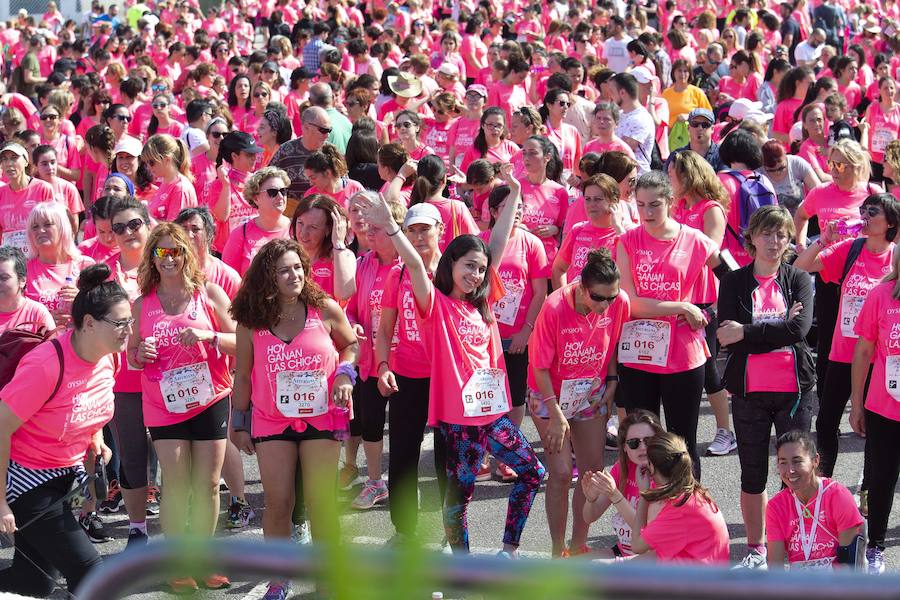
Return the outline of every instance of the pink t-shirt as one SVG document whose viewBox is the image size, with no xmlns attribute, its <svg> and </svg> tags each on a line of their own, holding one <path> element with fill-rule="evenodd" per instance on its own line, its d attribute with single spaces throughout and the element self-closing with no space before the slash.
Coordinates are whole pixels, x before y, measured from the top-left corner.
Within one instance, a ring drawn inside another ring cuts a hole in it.
<svg viewBox="0 0 900 600">
<path fill-rule="evenodd" d="M 311 263 L 311 268 L 310 279 L 320 287 L 329 297 L 334 298 L 334 265 L 332 257 L 320 257 Z"/>
<path fill-rule="evenodd" d="M 448 150 L 451 148 L 455 149 L 455 162 L 456 166 L 460 166 L 467 151 L 471 148 L 480 128 L 480 120 L 476 119 L 469 119 L 464 116 L 455 120 L 449 129 L 447 138 Z"/>
<path fill-rule="evenodd" d="M 637 482 L 637 465 L 628 460 L 628 471 L 625 486 L 620 486 L 620 475 L 621 471 L 618 459 L 610 469 L 610 475 L 614 480 L 620 492 L 637 514 L 637 506 L 640 499 L 640 492 Z M 618 539 L 618 546 L 624 556 L 632 556 L 633 552 L 631 547 L 632 531 L 630 526 L 612 506 L 613 513 L 611 518 L 615 535 Z M 655 487 L 651 479 L 651 488 Z"/>
<path fill-rule="evenodd" d="M 243 276 L 259 249 L 269 241 L 275 239 L 289 239 L 289 223 L 282 228 L 270 232 L 262 230 L 256 223 L 256 219 L 251 219 L 232 233 L 229 237 L 222 252 L 222 261 Z"/>
<path fill-rule="evenodd" d="M 452 122 L 448 121 L 441 123 L 434 119 L 426 119 L 424 125 L 421 140 L 425 145 L 433 149 L 433 153 L 441 158 L 445 164 L 449 166 L 449 132 L 452 126 Z"/>
<path fill-rule="evenodd" d="M 144 366 L 141 379 L 143 415 L 145 424 L 150 427 L 169 426 L 189 420 L 223 399 L 231 392 L 232 380 L 226 355 L 207 342 L 184 347 L 176 338 L 184 328 L 194 328 L 205 331 L 218 331 L 213 310 L 205 291 L 197 291 L 184 313 L 171 316 L 165 312 L 155 290 L 141 298 L 140 338 L 155 337 L 159 359 Z"/>
<path fill-rule="evenodd" d="M 821 478 L 822 488 L 818 515 L 814 522 L 818 493 L 805 504 L 801 503 L 802 522 L 796 506 L 796 498 L 790 489 L 783 489 L 769 500 L 766 510 L 766 530 L 767 540 L 770 544 L 780 542 L 784 544 L 788 562 L 793 564 L 810 560 L 826 564 L 836 557 L 839 545 L 839 533 L 862 524 L 864 520 L 860 514 L 852 495 L 846 487 L 828 478 Z M 814 533 L 808 557 L 802 545 L 802 538 Z M 815 531 L 811 531 L 816 520 Z M 804 531 L 802 536 L 800 530 L 801 525 Z"/>
<path fill-rule="evenodd" d="M 428 424 L 434 427 L 439 423 L 479 426 L 492 423 L 510 410 L 510 395 L 504 359 L 496 323 L 486 323 L 474 306 L 467 301 L 450 298 L 432 286 L 427 304 L 423 311 L 416 303 L 415 312 L 430 365 L 429 407 Z M 491 386 L 480 382 L 479 374 L 491 369 L 496 375 Z M 490 399 L 490 407 L 478 402 Z"/>
<path fill-rule="evenodd" d="M 703 283 L 702 274 L 708 260 L 717 250 L 713 241 L 701 232 L 683 225 L 672 240 L 658 240 L 647 233 L 643 226 L 630 230 L 620 237 L 620 241 L 631 260 L 631 269 L 636 293 L 641 297 L 665 301 L 690 302 L 696 292 L 696 286 Z M 668 349 L 664 366 L 646 362 L 625 362 L 620 354 L 619 361 L 633 368 L 656 373 L 674 373 L 686 371 L 704 364 L 710 354 L 706 343 L 703 329 L 694 330 L 684 321 L 673 315 L 651 320 L 668 324 L 659 326 L 660 340 L 664 342 L 668 330 Z"/>
<path fill-rule="evenodd" d="M 206 265 L 204 271 L 207 281 L 214 283 L 223 289 L 229 298 L 233 299 L 241 285 L 241 277 L 236 270 L 226 264 L 219 259 L 213 256 L 208 256 Z"/>
<path fill-rule="evenodd" d="M 746 392 L 791 392 L 795 393 L 799 391 L 795 365 L 795 357 L 792 348 L 783 348 L 762 354 L 748 354 L 746 369 Z M 776 275 L 768 277 L 755 276 L 759 286 L 752 292 L 752 313 L 753 323 L 766 322 L 783 322 L 787 317 L 788 309 L 785 298 L 776 280 Z"/>
<path fill-rule="evenodd" d="M 567 188 L 551 180 L 546 180 L 540 184 L 534 184 L 524 177 L 521 181 L 521 193 L 524 212 L 522 222 L 529 230 L 545 225 L 554 225 L 562 231 L 565 221 L 569 202 Z M 557 235 L 541 238 L 545 248 L 548 261 L 552 264 L 558 249 Z"/>
<path fill-rule="evenodd" d="M 92 259 L 96 262 L 105 262 L 110 258 L 119 255 L 119 248 L 112 246 L 106 246 L 100 243 L 99 237 L 94 237 L 84 241 L 77 246 L 82 255 Z"/>
<path fill-rule="evenodd" d="M 370 251 L 357 259 L 356 282 L 356 291 L 348 303 L 347 314 L 352 323 L 360 324 L 363 328 L 366 340 L 359 340 L 360 349 L 359 358 L 359 371 L 362 378 L 377 377 L 378 371 L 374 355 L 375 338 L 381 322 L 382 308 L 385 289 L 391 269 L 400 262 L 398 258 L 388 263 L 382 263 L 374 251 Z M 398 343 L 396 323 L 391 346 L 391 354 Z"/>
<path fill-rule="evenodd" d="M 555 395 L 560 396 L 563 381 L 585 378 L 594 379 L 597 390 L 605 385 L 604 380 L 624 323 L 630 315 L 630 301 L 623 289 L 603 314 L 580 315 L 574 308 L 574 295 L 579 284 L 571 283 L 550 293 L 541 309 L 528 345 L 529 358 L 528 385 L 533 391 L 538 389 L 533 369 L 548 369 Z"/>
<path fill-rule="evenodd" d="M 262 437 L 280 434 L 289 429 L 302 433 L 310 425 L 321 431 L 333 431 L 336 424 L 329 410 L 333 407 L 330 393 L 338 363 L 338 354 L 317 308 L 309 306 L 304 329 L 287 344 L 268 330 L 253 330 L 253 370 L 251 375 L 252 397 L 252 437 Z M 282 383 L 279 387 L 279 375 L 286 372 L 305 373 L 308 378 L 325 386 L 325 401 L 315 391 L 308 394 L 314 398 L 318 396 L 312 407 L 297 409 L 297 417 L 287 408 L 283 409 L 293 416 L 286 416 L 279 408 L 279 397 L 291 393 L 282 375 Z"/>
<path fill-rule="evenodd" d="M 461 201 L 441 197 L 437 199 L 430 199 L 429 203 L 436 207 L 442 218 L 444 230 L 438 247 L 442 253 L 453 239 L 463 234 L 471 234 L 476 235 L 480 234 L 480 229 L 472 216 L 468 207 Z"/>
<path fill-rule="evenodd" d="M 401 265 L 396 265 L 391 270 L 386 281 L 382 301 L 382 309 L 389 308 L 397 311 L 396 329 L 398 341 L 395 349 L 389 354 L 389 365 L 391 370 L 400 375 L 411 378 L 428 378 L 431 374 L 431 365 L 426 354 L 419 323 L 416 317 L 416 308 L 408 270 Z"/>
<path fill-rule="evenodd" d="M 25 328 L 31 331 L 35 331 L 43 327 L 49 330 L 55 329 L 56 325 L 52 316 L 46 307 L 42 304 L 36 301 L 26 297 L 19 308 L 11 312 L 0 312 L 0 332 L 15 328 L 25 324 L 30 324 Z"/>
<path fill-rule="evenodd" d="M 864 246 L 847 275 L 841 287 L 841 296 L 831 349 L 828 358 L 832 361 L 851 364 L 858 335 L 853 330 L 862 305 L 869 291 L 877 286 L 890 271 L 894 247 L 892 242 L 884 253 L 875 255 Z M 820 275 L 825 282 L 837 283 L 840 279 L 854 239 L 847 239 L 823 249 L 819 256 L 823 266 Z"/>
<path fill-rule="evenodd" d="M 870 291 L 857 319 L 855 333 L 876 345 L 872 374 L 865 402 L 865 408 L 886 418 L 900 422 L 900 390 L 896 366 L 900 361 L 900 342 L 896 337 L 900 327 L 900 303 L 891 296 L 896 282 L 883 282 Z"/>
<path fill-rule="evenodd" d="M 48 264 L 41 261 L 37 258 L 31 259 L 27 262 L 25 296 L 42 304 L 51 312 L 59 310 L 60 306 L 59 290 L 66 285 L 66 278 L 71 276 L 71 286 L 75 288 L 80 272 L 94 263 L 92 259 L 82 256 L 75 256 L 69 262 L 57 264 Z"/>
<path fill-rule="evenodd" d="M 868 149 L 874 162 L 883 163 L 885 150 L 888 144 L 900 137 L 900 105 L 896 104 L 886 114 L 877 100 L 868 106 L 866 118 L 870 128 Z"/>
<path fill-rule="evenodd" d="M 613 134 L 613 139 L 608 143 L 603 142 L 599 139 L 592 139 L 585 144 L 582 155 L 589 153 L 594 153 L 601 154 L 610 151 L 618 151 L 624 153 L 634 160 L 635 157 L 634 152 L 630 146 L 617 136 Z"/>
<path fill-rule="evenodd" d="M 689 207 L 685 199 L 680 199 L 676 205 L 673 216 L 676 221 L 705 233 L 705 215 L 710 210 L 719 210 L 725 218 L 725 211 L 721 204 L 714 200 L 702 200 Z M 704 271 L 704 283 L 695 298 L 696 303 L 715 303 L 718 298 L 718 280 L 708 266 Z M 721 246 L 725 244 L 725 238 Z"/>
<path fill-rule="evenodd" d="M 862 204 L 866 197 L 872 193 L 869 185 L 862 185 L 851 191 L 844 191 L 832 182 L 823 184 L 810 191 L 800 205 L 809 217 L 818 216 L 820 230 L 825 228 L 830 221 L 845 219 L 854 219 L 859 217 L 858 209 Z"/>
<path fill-rule="evenodd" d="M 567 123 L 562 123 L 559 129 L 554 128 L 548 123 L 546 124 L 547 132 L 547 137 L 556 147 L 563 165 L 563 171 L 574 172 L 582 155 L 581 140 L 580 134 L 574 126 Z M 563 176 L 563 181 L 567 178 Z"/>
<path fill-rule="evenodd" d="M 820 146 L 811 139 L 806 139 L 801 144 L 798 150 L 797 155 L 813 165 L 818 167 L 824 172 L 828 172 L 827 160 L 830 149 L 827 147 Z"/>
<path fill-rule="evenodd" d="M 466 172 L 469 165 L 475 160 L 483 158 L 493 163 L 502 163 L 509 162 L 514 154 L 519 150 L 518 146 L 513 142 L 509 140 L 504 140 L 495 148 L 488 148 L 486 154 L 482 157 L 478 151 L 472 145 L 466 152 L 459 166 L 460 170 Z"/>
<path fill-rule="evenodd" d="M 591 250 L 599 248 L 606 248 L 610 250 L 614 259 L 619 236 L 612 227 L 602 228 L 592 225 L 590 221 L 582 221 L 574 226 L 565 236 L 559 250 L 558 257 L 568 264 L 567 281 L 572 282 L 579 280 L 582 271 L 587 261 L 587 256 Z"/>
<path fill-rule="evenodd" d="M 315 194 L 323 194 L 333 199 L 346 210 L 349 210 L 349 201 L 352 196 L 366 189 L 358 182 L 351 179 L 344 179 L 341 188 L 336 192 L 320 190 L 314 186 L 310 187 L 304 195 L 306 197 Z"/>
<path fill-rule="evenodd" d="M 247 221 L 254 218 L 258 215 L 258 211 L 246 202 L 243 191 L 248 174 L 232 168 L 228 170 L 228 182 L 230 189 L 229 199 L 230 203 L 228 221 L 216 221 L 216 232 L 212 247 L 216 250 L 222 252 L 231 232 L 240 227 Z M 205 198 L 210 209 L 214 206 L 222 192 L 222 183 L 216 178 L 209 183 Z"/>
<path fill-rule="evenodd" d="M 59 177 L 55 177 L 51 184 L 54 192 L 55 198 L 65 206 L 69 213 L 76 215 L 84 211 L 84 206 L 82 200 L 81 195 L 75 185 L 68 181 Z"/>
<path fill-rule="evenodd" d="M 158 221 L 173 221 L 182 208 L 198 206 L 196 191 L 188 178 L 180 174 L 173 182 L 166 182 L 162 183 L 148 204 L 149 215 Z"/>
<path fill-rule="evenodd" d="M 86 362 L 74 352 L 70 331 L 61 335 L 59 340 L 63 350 L 64 364 L 63 381 L 57 394 L 48 401 L 59 378 L 59 358 L 53 344 L 49 342 L 40 345 L 24 356 L 17 366 L 14 377 L 0 392 L 0 399 L 23 423 L 12 435 L 10 443 L 10 458 L 26 468 L 41 469 L 69 467 L 82 463 L 93 435 L 112 419 L 114 410 L 113 389 L 116 361 L 112 355 L 105 356 L 96 363 Z"/>
<path fill-rule="evenodd" d="M 797 120 L 794 117 L 795 112 L 802 105 L 803 99 L 789 98 L 777 104 L 774 117 L 772 124 L 772 131 L 778 133 L 788 135 L 792 127 Z"/>
<path fill-rule="evenodd" d="M 862 99 L 863 95 L 862 89 L 856 81 L 851 81 L 845 88 L 838 83 L 838 92 L 847 99 L 847 105 L 850 110 L 856 109 Z"/>
<path fill-rule="evenodd" d="M 725 520 L 721 512 L 715 504 L 707 501 L 697 494 L 692 494 L 683 505 L 677 506 L 681 499 L 667 500 L 658 515 L 641 532 L 641 537 L 655 552 L 659 561 L 708 564 L 719 564 L 728 563 L 730 538 Z"/>
<path fill-rule="evenodd" d="M 719 82 L 719 92 L 727 95 L 735 99 L 744 98 L 755 102 L 757 98 L 757 91 L 762 82 L 762 76 L 757 73 L 750 73 L 743 83 L 738 83 L 736 80 L 729 76 L 722 77 Z"/>
<path fill-rule="evenodd" d="M 34 206 L 41 202 L 50 202 L 56 200 L 52 186 L 46 182 L 32 177 L 30 181 L 22 190 L 15 192 L 8 184 L 0 186 L 0 228 L 3 232 L 2 241 L 3 245 L 11 245 L 27 251 L 28 247 L 26 225 L 29 214 Z"/>
<path fill-rule="evenodd" d="M 530 104 L 528 97 L 527 91 L 524 85 L 519 85 L 509 86 L 501 80 L 493 84 L 488 87 L 488 97 L 485 106 L 496 106 L 502 108 L 506 113 L 506 122 L 509 123 L 514 112 L 521 108 Z"/>
<path fill-rule="evenodd" d="M 527 312 L 534 295 L 532 280 L 541 280 L 541 285 L 545 285 L 549 267 L 544 248 L 540 240 L 529 232 L 519 229 L 514 229 L 497 269 L 504 286 L 505 296 L 493 305 L 494 316 L 497 321 L 501 339 L 509 339 L 524 326 Z M 479 235 L 487 244 L 490 239 L 490 231 L 484 231 Z"/>
</svg>

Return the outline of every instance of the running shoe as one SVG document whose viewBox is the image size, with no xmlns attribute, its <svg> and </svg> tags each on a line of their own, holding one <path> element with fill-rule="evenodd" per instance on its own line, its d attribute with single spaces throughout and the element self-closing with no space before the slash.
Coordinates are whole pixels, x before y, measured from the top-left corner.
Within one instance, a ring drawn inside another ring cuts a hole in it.
<svg viewBox="0 0 900 600">
<path fill-rule="evenodd" d="M 496 555 L 498 558 L 510 560 L 514 560 L 519 559 L 517 555 L 505 550 L 501 550 Z"/>
<path fill-rule="evenodd" d="M 607 425 L 605 450 L 617 451 L 618 445 L 618 431 L 619 421 L 617 415 L 613 415 L 608 421 Z"/>
<path fill-rule="evenodd" d="M 728 454 L 737 448 L 736 438 L 733 433 L 727 429 L 722 428 L 718 428 L 713 441 L 707 448 L 707 455 L 723 456 Z"/>
<path fill-rule="evenodd" d="M 266 593 L 263 598 L 263 600 L 286 600 L 291 591 L 291 585 L 290 581 L 285 580 L 281 581 L 272 581 L 270 582 Z"/>
<path fill-rule="evenodd" d="M 868 490 L 860 490 L 858 494 L 858 508 L 861 515 L 866 518 L 868 517 Z"/>
<path fill-rule="evenodd" d="M 308 545 L 312 543 L 311 535 L 308 523 L 305 520 L 301 525 L 292 524 L 292 531 L 291 538 L 294 543 L 301 545 Z"/>
<path fill-rule="evenodd" d="M 867 573 L 871 575 L 879 575 L 885 572 L 884 556 L 883 555 L 884 549 L 876 546 L 877 547 L 871 547 L 866 550 Z"/>
<path fill-rule="evenodd" d="M 475 478 L 476 482 L 490 481 L 492 478 L 492 472 L 489 460 L 487 463 L 483 463 L 480 468 Z"/>
<path fill-rule="evenodd" d="M 106 499 L 99 504 L 99 512 L 108 514 L 117 513 L 124 505 L 124 501 L 120 486 L 117 480 L 111 480 L 109 484 L 109 490 Z"/>
<path fill-rule="evenodd" d="M 125 550 L 140 548 L 147 545 L 149 538 L 147 534 L 139 529 L 135 528 L 130 528 Z"/>
<path fill-rule="evenodd" d="M 342 491 L 350 490 L 353 486 L 357 484 L 360 478 L 358 466 L 346 464 L 339 470 L 339 486 Z"/>
<path fill-rule="evenodd" d="M 767 557 L 755 549 L 750 549 L 747 554 L 738 565 L 732 567 L 733 570 L 744 569 L 767 570 Z"/>
<path fill-rule="evenodd" d="M 498 461 L 497 467 L 495 473 L 500 480 L 505 483 L 513 482 L 517 480 L 518 476 L 513 469 L 504 463 Z"/>
<path fill-rule="evenodd" d="M 203 579 L 202 584 L 205 589 L 212 590 L 217 590 L 229 588 L 231 585 L 229 578 L 220 574 L 211 574 Z"/>
<path fill-rule="evenodd" d="M 245 501 L 235 499 L 230 503 L 226 525 L 226 529 L 240 529 L 246 527 L 255 514 L 249 504 Z"/>
<path fill-rule="evenodd" d="M 200 590 L 197 583 L 193 578 L 187 577 L 185 578 L 179 578 L 170 580 L 168 583 L 171 593 L 178 595 L 186 595 L 195 593 Z"/>
<path fill-rule="evenodd" d="M 86 533 L 92 543 L 104 543 L 113 539 L 105 534 L 103 523 L 95 511 L 79 516 L 79 523 Z"/>
<path fill-rule="evenodd" d="M 159 488 L 155 486 L 149 486 L 147 489 L 147 496 L 146 511 L 147 515 L 158 515 L 160 511 L 159 501 L 161 493 Z"/>
<path fill-rule="evenodd" d="M 388 498 L 388 488 L 383 480 L 374 481 L 368 479 L 357 497 L 352 501 L 352 508 L 359 510 L 367 510 L 372 508 L 377 504 L 382 502 Z"/>
</svg>

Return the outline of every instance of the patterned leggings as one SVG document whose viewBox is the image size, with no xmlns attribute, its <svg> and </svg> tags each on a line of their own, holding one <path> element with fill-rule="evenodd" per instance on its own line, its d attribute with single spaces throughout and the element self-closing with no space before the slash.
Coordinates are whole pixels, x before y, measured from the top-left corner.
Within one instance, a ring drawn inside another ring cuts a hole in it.
<svg viewBox="0 0 900 600">
<path fill-rule="evenodd" d="M 445 531 L 450 545 L 455 553 L 469 553 L 469 538 L 467 522 L 467 509 L 474 491 L 476 477 L 486 450 L 517 473 L 518 478 L 510 493 L 503 543 L 517 546 L 532 505 L 546 472 L 524 435 L 505 415 L 492 423 L 481 426 L 470 426 L 439 423 L 440 431 L 444 438 L 447 450 L 447 489 L 443 515 Z"/>
</svg>

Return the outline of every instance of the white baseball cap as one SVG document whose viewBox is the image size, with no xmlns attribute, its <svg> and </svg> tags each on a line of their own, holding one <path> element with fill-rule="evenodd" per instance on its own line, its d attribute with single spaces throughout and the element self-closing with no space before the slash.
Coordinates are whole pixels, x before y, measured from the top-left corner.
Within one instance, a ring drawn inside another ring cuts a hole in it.
<svg viewBox="0 0 900 600">
<path fill-rule="evenodd" d="M 757 101 L 753 101 L 743 98 L 739 98 L 734 101 L 729 109 L 728 116 L 736 120 L 742 120 L 746 117 L 748 113 L 755 112 L 762 112 L 762 103 Z"/>
<path fill-rule="evenodd" d="M 434 205 L 426 202 L 422 202 L 409 208 L 404 219 L 404 227 L 408 227 L 414 224 L 422 224 L 435 225 L 443 223 L 440 213 Z"/>
<path fill-rule="evenodd" d="M 115 146 L 113 154 L 116 155 L 120 153 L 126 153 L 135 157 L 140 157 L 143 147 L 140 141 L 134 137 L 125 135 L 119 141 Z"/>
</svg>

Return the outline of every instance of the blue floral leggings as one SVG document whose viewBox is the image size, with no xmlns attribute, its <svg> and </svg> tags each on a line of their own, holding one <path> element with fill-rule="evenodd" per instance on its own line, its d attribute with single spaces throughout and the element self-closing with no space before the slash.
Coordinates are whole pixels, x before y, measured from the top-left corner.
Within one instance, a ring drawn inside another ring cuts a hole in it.
<svg viewBox="0 0 900 600">
<path fill-rule="evenodd" d="M 470 426 L 439 423 L 440 431 L 446 443 L 447 453 L 446 469 L 448 480 L 443 515 L 444 525 L 449 544 L 455 553 L 467 553 L 469 549 L 469 538 L 467 521 L 467 507 L 473 495 L 477 473 L 487 451 L 516 472 L 518 478 L 510 493 L 503 543 L 518 546 L 521 534 L 535 498 L 546 472 L 524 435 L 505 415 L 492 423 L 480 426 Z"/>
</svg>

